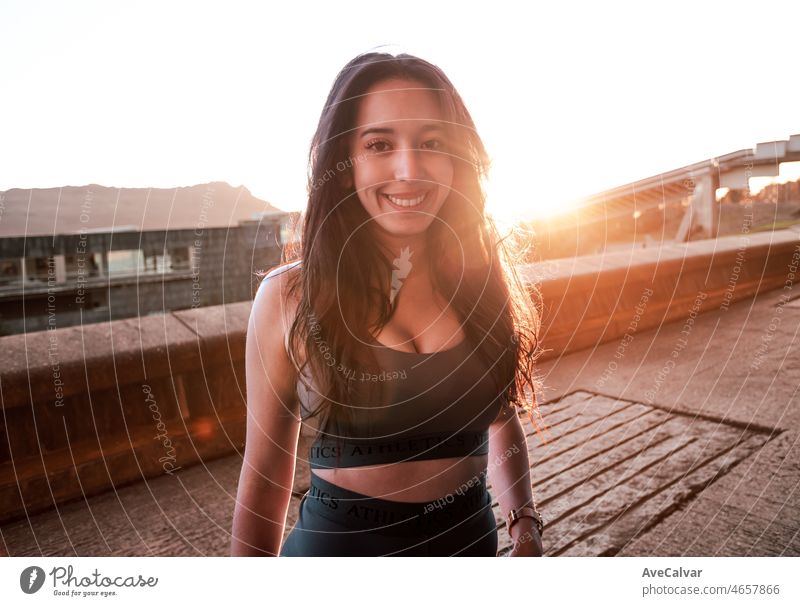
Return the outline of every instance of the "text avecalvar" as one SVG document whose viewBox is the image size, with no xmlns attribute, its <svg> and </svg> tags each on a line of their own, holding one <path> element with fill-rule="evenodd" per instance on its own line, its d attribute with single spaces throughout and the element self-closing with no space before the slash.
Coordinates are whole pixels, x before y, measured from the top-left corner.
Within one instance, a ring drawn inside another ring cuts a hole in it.
<svg viewBox="0 0 800 606">
<path fill-rule="evenodd" d="M 641 577 L 700 577 L 702 570 L 700 569 L 685 569 L 681 567 L 676 569 L 668 567 L 664 569 L 651 569 L 645 568 Z"/>
</svg>

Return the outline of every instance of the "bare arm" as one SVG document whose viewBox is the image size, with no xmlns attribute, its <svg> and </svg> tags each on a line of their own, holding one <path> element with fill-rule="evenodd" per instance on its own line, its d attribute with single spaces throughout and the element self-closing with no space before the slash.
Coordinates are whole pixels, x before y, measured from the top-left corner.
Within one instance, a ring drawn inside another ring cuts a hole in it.
<svg viewBox="0 0 800 606">
<path fill-rule="evenodd" d="M 295 394 L 296 372 L 286 353 L 287 315 L 285 275 L 277 274 L 262 281 L 253 303 L 247 331 L 246 350 L 247 422 L 245 453 L 239 483 L 232 530 L 231 555 L 278 555 L 284 531 L 286 516 L 291 497 L 300 424 L 297 402 Z"/>
<path fill-rule="evenodd" d="M 489 428 L 489 459 L 492 464 L 489 469 L 490 481 L 504 519 L 512 508 L 518 508 L 532 504 L 532 494 L 530 466 L 525 435 L 517 412 L 505 405 L 497 418 Z M 511 528 L 511 537 L 515 543 L 514 551 L 522 555 L 542 555 L 541 537 L 533 519 L 523 516 Z"/>
</svg>

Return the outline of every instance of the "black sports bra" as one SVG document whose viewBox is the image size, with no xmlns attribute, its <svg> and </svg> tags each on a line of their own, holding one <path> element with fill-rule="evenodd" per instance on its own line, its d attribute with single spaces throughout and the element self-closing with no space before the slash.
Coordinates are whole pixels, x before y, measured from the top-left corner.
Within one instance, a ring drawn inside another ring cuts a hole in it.
<svg viewBox="0 0 800 606">
<path fill-rule="evenodd" d="M 363 466 L 408 461 L 488 454 L 488 427 L 496 419 L 505 400 L 503 391 L 496 388 L 490 368 L 480 361 L 476 351 L 465 340 L 450 349 L 428 353 L 406 352 L 387 347 L 372 339 L 376 357 L 381 373 L 370 373 L 353 370 L 348 371 L 351 380 L 356 382 L 354 393 L 361 394 L 350 405 L 355 407 L 353 427 L 344 432 L 332 423 L 323 423 L 308 452 L 311 469 Z M 300 400 L 308 405 L 308 397 L 304 398 L 298 382 Z M 378 386 L 367 394 L 367 385 Z"/>
</svg>

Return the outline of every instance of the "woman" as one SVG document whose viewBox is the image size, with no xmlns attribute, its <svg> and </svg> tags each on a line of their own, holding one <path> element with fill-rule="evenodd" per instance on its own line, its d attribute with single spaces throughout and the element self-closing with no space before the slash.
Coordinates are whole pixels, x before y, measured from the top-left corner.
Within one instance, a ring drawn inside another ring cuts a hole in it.
<svg viewBox="0 0 800 606">
<path fill-rule="evenodd" d="M 539 433 L 535 393 L 540 384 L 532 371 L 538 351 L 539 312 L 509 262 L 509 251 L 485 211 L 482 184 L 488 165 L 486 152 L 460 95 L 439 68 L 414 56 L 370 53 L 355 57 L 338 75 L 325 105 L 310 150 L 309 198 L 299 242 L 290 253 L 295 260 L 268 273 L 256 293 L 248 328 L 246 361 L 248 406 L 246 446 L 233 525 L 232 555 L 496 555 L 498 539 L 487 474 L 514 543 L 511 555 L 541 555 L 541 521 L 533 501 L 525 436 L 516 409 L 525 410 Z M 317 438 L 309 450 L 312 484 L 302 499 L 297 523 L 281 546 L 293 482 L 301 424 L 314 420 Z"/>
</svg>

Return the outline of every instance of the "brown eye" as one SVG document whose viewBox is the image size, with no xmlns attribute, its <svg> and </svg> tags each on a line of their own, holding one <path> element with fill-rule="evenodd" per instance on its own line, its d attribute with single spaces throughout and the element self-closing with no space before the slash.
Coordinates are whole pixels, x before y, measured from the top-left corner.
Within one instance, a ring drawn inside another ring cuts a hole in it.
<svg viewBox="0 0 800 606">
<path fill-rule="evenodd" d="M 389 147 L 387 142 L 382 140 L 374 140 L 365 145 L 366 148 L 379 153 L 383 152 L 388 151 L 388 147 Z"/>
</svg>

